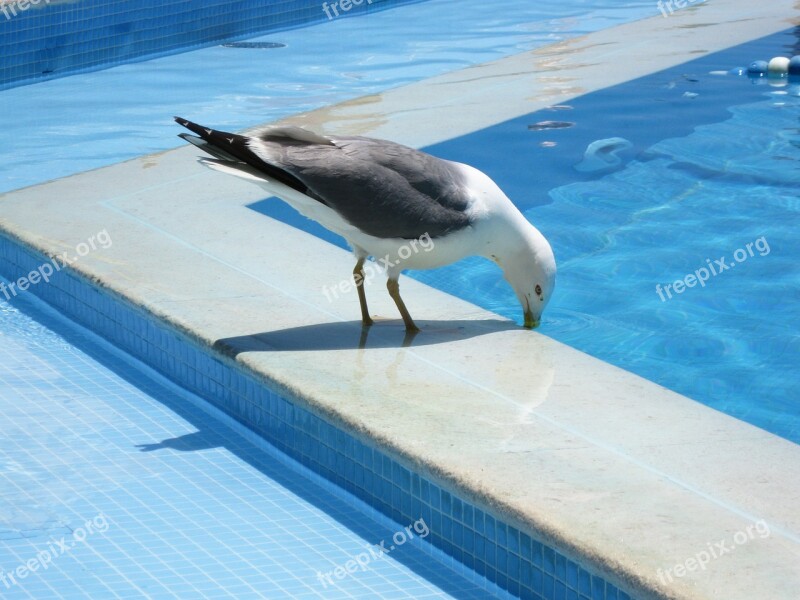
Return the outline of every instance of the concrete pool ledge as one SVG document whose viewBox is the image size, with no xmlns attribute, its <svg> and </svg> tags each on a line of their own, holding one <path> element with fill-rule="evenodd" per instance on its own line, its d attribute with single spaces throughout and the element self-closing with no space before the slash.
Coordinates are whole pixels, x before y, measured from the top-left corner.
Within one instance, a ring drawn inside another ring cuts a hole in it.
<svg viewBox="0 0 800 600">
<path fill-rule="evenodd" d="M 637 598 L 709 599 L 794 599 L 800 584 L 800 447 L 533 332 L 522 330 L 482 309 L 404 277 L 402 284 L 405 301 L 423 330 L 407 347 L 396 311 L 381 281 L 367 287 L 371 310 L 380 317 L 364 340 L 354 293 L 326 297 L 322 289 L 349 279 L 353 261 L 348 253 L 247 208 L 264 197 L 256 187 L 201 169 L 193 148 L 180 148 L 0 196 L 0 232 L 49 256 L 74 249 L 104 229 L 114 242 L 81 258 L 70 267 L 112 293 L 175 327 L 209 352 L 261 376 L 277 392 L 401 461 L 578 561 Z M 766 6 L 734 1 L 707 3 L 698 8 L 621 27 L 447 76 L 450 112 L 473 89 L 468 119 L 441 118 L 445 109 L 418 99 L 440 87 L 440 78 L 292 119 L 304 123 L 324 123 L 329 131 L 350 130 L 418 145 L 452 137 L 612 83 L 597 48 L 637 44 L 654 50 L 641 56 L 648 73 L 661 64 L 661 45 L 681 31 L 680 51 L 689 57 L 788 27 L 784 16 L 769 16 L 794 3 L 780 1 Z M 548 85 L 533 56 L 562 65 L 584 63 Z M 724 39 L 700 33 L 717 30 L 723 6 L 749 26 L 731 25 Z M 614 70 L 613 77 L 629 79 L 645 68 L 638 63 Z M 472 110 L 501 95 L 509 104 L 489 111 Z M 700 553 L 721 553 L 720 542 L 728 551 L 698 568 Z M 473 76 L 481 78 L 480 91 L 475 91 Z M 688 59 L 677 53 L 671 65 Z"/>
</svg>

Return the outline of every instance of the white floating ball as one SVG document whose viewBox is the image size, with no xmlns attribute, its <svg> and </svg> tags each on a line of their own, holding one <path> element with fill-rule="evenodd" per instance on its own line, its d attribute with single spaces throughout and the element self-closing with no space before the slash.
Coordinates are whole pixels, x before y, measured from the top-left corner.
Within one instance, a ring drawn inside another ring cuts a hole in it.
<svg viewBox="0 0 800 600">
<path fill-rule="evenodd" d="M 774 57 L 769 61 L 768 66 L 768 74 L 775 76 L 783 76 L 787 74 L 789 67 L 790 59 L 785 57 Z"/>
</svg>

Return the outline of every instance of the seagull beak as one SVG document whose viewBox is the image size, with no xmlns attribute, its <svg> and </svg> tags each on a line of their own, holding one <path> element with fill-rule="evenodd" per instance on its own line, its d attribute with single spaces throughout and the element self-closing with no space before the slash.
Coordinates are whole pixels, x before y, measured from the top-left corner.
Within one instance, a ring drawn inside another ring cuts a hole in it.
<svg viewBox="0 0 800 600">
<path fill-rule="evenodd" d="M 524 313 L 524 327 L 528 329 L 533 329 L 537 327 L 540 323 L 540 321 L 536 319 L 530 309 L 526 309 Z"/>
</svg>

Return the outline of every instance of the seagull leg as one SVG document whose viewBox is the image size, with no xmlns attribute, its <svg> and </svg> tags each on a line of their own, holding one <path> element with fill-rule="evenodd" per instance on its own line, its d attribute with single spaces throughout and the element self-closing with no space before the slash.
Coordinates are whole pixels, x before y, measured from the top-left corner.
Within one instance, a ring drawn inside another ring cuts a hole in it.
<svg viewBox="0 0 800 600">
<path fill-rule="evenodd" d="M 362 325 L 365 327 L 371 326 L 373 321 L 369 314 L 364 287 L 364 283 L 365 273 L 363 267 L 366 258 L 359 258 L 353 272 L 354 279 L 358 294 L 362 316 Z"/>
<path fill-rule="evenodd" d="M 418 332 L 419 328 L 414 323 L 399 293 L 399 282 L 390 278 L 387 281 L 387 288 L 390 295 L 394 301 L 403 319 L 407 332 Z"/>
</svg>

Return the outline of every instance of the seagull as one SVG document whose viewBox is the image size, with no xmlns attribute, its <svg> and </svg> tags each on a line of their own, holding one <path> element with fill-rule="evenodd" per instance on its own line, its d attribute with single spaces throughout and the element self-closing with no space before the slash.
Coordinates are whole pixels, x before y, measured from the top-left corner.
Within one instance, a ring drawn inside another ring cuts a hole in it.
<svg viewBox="0 0 800 600">
<path fill-rule="evenodd" d="M 398 309 L 408 333 L 419 331 L 400 295 L 398 278 L 405 269 L 431 269 L 477 254 L 497 263 L 522 306 L 525 328 L 537 327 L 555 286 L 556 264 L 551 245 L 486 174 L 468 165 L 441 159 L 398 143 L 361 136 L 326 136 L 298 126 L 267 126 L 242 135 L 215 130 L 175 116 L 176 122 L 196 135 L 183 133 L 179 136 L 212 156 L 199 161 L 209 168 L 253 182 L 294 207 L 300 213 L 345 238 L 353 250 L 356 261 L 353 276 L 359 299 L 363 327 L 372 326 L 364 288 L 365 275 L 364 266 L 368 258 L 379 259 L 388 276 L 387 288 Z"/>
</svg>

